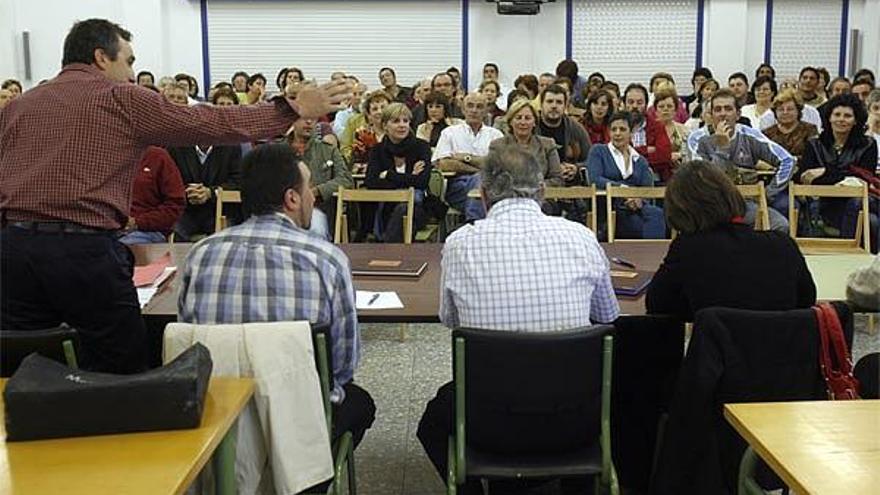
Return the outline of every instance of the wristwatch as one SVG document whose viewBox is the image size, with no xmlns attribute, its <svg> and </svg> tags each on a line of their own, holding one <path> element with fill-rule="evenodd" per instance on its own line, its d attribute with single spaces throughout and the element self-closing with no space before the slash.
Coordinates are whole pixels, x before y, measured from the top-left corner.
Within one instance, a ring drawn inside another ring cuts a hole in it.
<svg viewBox="0 0 880 495">
<path fill-rule="evenodd" d="M 465 154 L 463 158 L 463 161 L 466 163 L 470 163 L 471 161 L 471 155 L 469 154 Z"/>
</svg>

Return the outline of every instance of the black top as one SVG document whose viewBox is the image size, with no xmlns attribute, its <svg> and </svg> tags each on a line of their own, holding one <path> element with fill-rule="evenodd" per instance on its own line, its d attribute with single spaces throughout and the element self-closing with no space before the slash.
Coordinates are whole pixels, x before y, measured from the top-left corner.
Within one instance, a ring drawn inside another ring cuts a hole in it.
<svg viewBox="0 0 880 495">
<path fill-rule="evenodd" d="M 816 301 L 816 288 L 803 257 L 793 239 L 780 233 L 767 231 L 754 231 L 751 227 L 740 224 L 730 224 L 709 231 L 681 235 L 672 242 L 665 259 L 649 286 L 646 298 L 647 313 L 678 315 L 692 322 L 694 313 L 700 309 L 715 306 L 755 310 L 784 310 L 811 307 Z"/>
<path fill-rule="evenodd" d="M 401 143 L 393 144 L 387 134 L 381 142 L 371 149 L 366 173 L 365 184 L 368 189 L 399 189 L 411 187 L 424 190 L 428 187 L 431 169 L 431 152 L 430 145 L 425 141 L 415 138 L 411 132 Z M 394 156 L 403 157 L 405 161 L 405 168 L 403 173 L 399 173 L 395 168 Z M 422 172 L 416 176 L 412 173 L 415 163 L 423 161 L 425 166 Z M 382 172 L 386 172 L 385 177 L 381 177 Z"/>
<path fill-rule="evenodd" d="M 813 180 L 811 184 L 820 185 L 832 185 L 842 180 L 847 176 L 855 175 L 849 170 L 850 166 L 861 168 L 873 175 L 877 162 L 878 149 L 876 141 L 869 137 L 857 134 L 850 137 L 843 148 L 839 151 L 833 147 L 833 137 L 826 134 L 808 140 L 802 160 L 798 164 L 799 169 L 794 180 L 800 181 L 800 177 L 805 170 L 816 168 L 825 168 L 825 172 Z"/>
<path fill-rule="evenodd" d="M 565 128 L 564 123 L 560 120 L 558 127 L 551 127 L 545 124 L 544 120 L 539 118 L 539 134 L 542 136 L 552 138 L 555 142 L 558 148 L 558 149 L 565 150 L 566 146 L 565 135 Z"/>
</svg>

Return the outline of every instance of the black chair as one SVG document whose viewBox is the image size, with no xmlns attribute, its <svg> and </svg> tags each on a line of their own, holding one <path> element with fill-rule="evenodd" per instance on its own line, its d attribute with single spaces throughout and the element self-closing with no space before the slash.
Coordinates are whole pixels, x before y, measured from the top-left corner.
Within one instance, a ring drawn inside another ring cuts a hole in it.
<svg viewBox="0 0 880 495">
<path fill-rule="evenodd" d="M 39 330 L 0 330 L 0 377 L 10 377 L 18 368 L 24 358 L 35 352 L 43 356 L 68 365 L 73 368 L 77 368 L 76 354 L 79 347 L 79 338 L 76 330 L 65 325 L 54 328 Z"/>
<path fill-rule="evenodd" d="M 318 370 L 328 431 L 332 435 L 333 428 L 332 407 L 330 400 L 330 394 L 332 387 L 332 354 L 328 346 L 330 324 L 313 324 L 311 327 L 316 365 Z M 332 446 L 332 452 L 334 464 L 334 476 L 326 493 L 330 495 L 341 495 L 343 475 L 344 471 L 348 477 L 348 494 L 356 495 L 356 484 L 354 460 L 354 440 L 351 431 L 346 431 L 339 436 Z"/>
<path fill-rule="evenodd" d="M 455 395 L 455 429 L 448 442 L 447 492 L 453 494 L 468 479 L 549 479 L 591 476 L 612 494 L 618 493 L 616 474 L 611 458 L 610 410 L 612 352 L 612 327 L 606 325 L 568 331 L 540 333 L 461 329 L 453 330 L 453 347 Z"/>
<path fill-rule="evenodd" d="M 707 308 L 697 312 L 692 335 L 673 398 L 652 483 L 652 492 L 660 495 L 690 493 L 735 493 L 738 488 L 740 467 L 747 444 L 722 416 L 724 403 L 773 402 L 827 399 L 827 391 L 819 365 L 820 344 L 815 314 L 811 308 L 783 311 L 756 311 L 725 308 Z M 769 490 L 784 488 L 783 484 L 763 462 L 755 462 L 753 468 L 756 485 Z M 845 303 L 835 304 L 849 346 L 852 341 L 852 316 Z"/>
<path fill-rule="evenodd" d="M 863 399 L 880 399 L 880 351 L 863 356 L 856 364 L 853 371 L 854 375 L 860 383 L 860 397 Z"/>
<path fill-rule="evenodd" d="M 644 315 L 640 316 L 620 316 L 615 323 L 611 402 L 611 439 L 614 446 L 612 454 L 621 487 L 626 491 L 648 492 L 658 438 L 662 437 L 662 427 L 669 406 L 684 354 L 685 325 L 683 320 L 671 316 L 659 315 Z"/>
</svg>

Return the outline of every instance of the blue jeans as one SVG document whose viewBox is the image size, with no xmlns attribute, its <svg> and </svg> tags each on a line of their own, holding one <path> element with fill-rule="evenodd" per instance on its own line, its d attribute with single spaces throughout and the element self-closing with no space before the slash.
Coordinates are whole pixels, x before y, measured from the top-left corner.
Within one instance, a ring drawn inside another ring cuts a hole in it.
<svg viewBox="0 0 880 495">
<path fill-rule="evenodd" d="M 451 206 L 464 213 L 466 220 L 470 221 L 485 218 L 486 213 L 481 201 L 478 199 L 469 198 L 468 194 L 471 190 L 479 188 L 481 183 L 480 175 L 477 173 L 467 175 L 462 175 L 454 177 L 448 180 L 445 200 Z"/>
<path fill-rule="evenodd" d="M 150 231 L 132 231 L 119 238 L 119 242 L 129 245 L 156 243 L 163 243 L 167 242 L 165 235 L 160 232 Z"/>
<path fill-rule="evenodd" d="M 769 230 L 780 232 L 785 235 L 789 235 L 789 222 L 786 216 L 782 215 L 775 207 L 768 207 Z M 754 226 L 757 214 L 757 204 L 751 200 L 746 200 L 745 203 L 746 209 L 744 217 L 746 224 Z M 788 199 L 786 195 L 786 200 Z"/>
<path fill-rule="evenodd" d="M 859 213 L 862 207 L 862 203 L 860 199 L 852 198 L 847 200 L 839 228 L 841 232 L 841 236 L 845 238 L 851 238 L 855 235 Z M 880 243 L 880 200 L 873 198 L 869 198 L 869 214 L 871 249 L 873 253 L 878 253 L 878 243 Z"/>
<path fill-rule="evenodd" d="M 666 236 L 666 227 L 664 215 L 662 208 L 651 204 L 643 204 L 641 209 L 634 211 L 622 207 L 616 208 L 616 216 L 615 237 L 635 239 L 664 239 Z"/>
</svg>

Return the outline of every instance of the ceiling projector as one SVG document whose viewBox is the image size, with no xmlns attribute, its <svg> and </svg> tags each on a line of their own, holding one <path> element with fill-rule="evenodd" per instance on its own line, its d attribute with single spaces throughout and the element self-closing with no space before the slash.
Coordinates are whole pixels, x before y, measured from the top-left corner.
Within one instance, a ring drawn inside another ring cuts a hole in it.
<svg viewBox="0 0 880 495">
<path fill-rule="evenodd" d="M 497 13 L 500 15 L 535 15 L 539 13 L 541 4 L 546 3 L 552 3 L 556 0 L 486 0 L 488 3 L 497 3 Z"/>
</svg>

